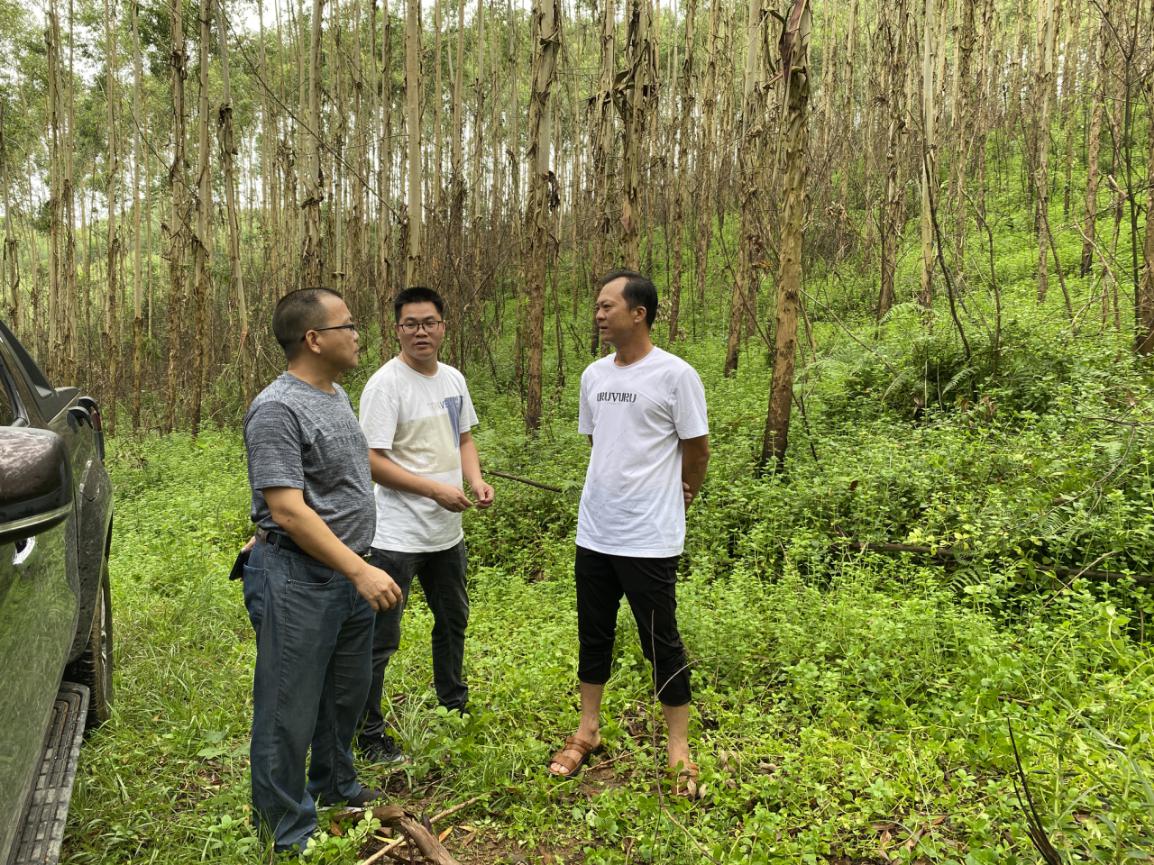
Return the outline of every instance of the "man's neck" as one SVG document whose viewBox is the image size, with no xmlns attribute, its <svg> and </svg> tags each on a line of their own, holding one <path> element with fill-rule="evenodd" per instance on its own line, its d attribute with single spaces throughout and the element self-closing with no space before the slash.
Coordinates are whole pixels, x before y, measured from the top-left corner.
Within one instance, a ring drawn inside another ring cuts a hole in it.
<svg viewBox="0 0 1154 865">
<path fill-rule="evenodd" d="M 648 331 L 645 331 L 616 346 L 615 364 L 619 366 L 628 366 L 646 357 L 654 347 Z"/>
<path fill-rule="evenodd" d="M 437 374 L 439 362 L 436 356 L 427 362 L 422 362 L 413 358 L 402 351 L 398 355 L 402 362 L 415 371 L 423 375 L 430 376 Z"/>
<path fill-rule="evenodd" d="M 334 393 L 336 378 L 330 370 L 319 368 L 311 364 L 303 363 L 289 363 L 287 372 L 302 381 L 319 390 L 329 393 Z"/>
</svg>

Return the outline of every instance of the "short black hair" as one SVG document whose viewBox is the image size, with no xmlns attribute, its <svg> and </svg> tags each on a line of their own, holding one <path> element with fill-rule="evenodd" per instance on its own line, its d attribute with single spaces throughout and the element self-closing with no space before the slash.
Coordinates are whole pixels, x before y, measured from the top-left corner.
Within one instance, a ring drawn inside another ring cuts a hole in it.
<svg viewBox="0 0 1154 865">
<path fill-rule="evenodd" d="M 318 287 L 294 290 L 282 297 L 275 307 L 272 320 L 273 334 L 284 351 L 287 359 L 292 360 L 299 351 L 307 331 L 326 326 L 328 322 L 326 313 L 321 303 L 322 297 L 331 296 L 343 301 L 341 294 L 330 289 Z"/>
<path fill-rule="evenodd" d="M 647 277 L 636 271 L 628 269 L 615 269 L 604 275 L 598 282 L 598 289 L 604 288 L 609 283 L 622 278 L 626 280 L 622 294 L 627 304 L 628 308 L 633 309 L 642 306 L 646 309 L 646 326 L 651 329 L 656 317 L 658 302 L 658 295 L 654 283 Z"/>
<path fill-rule="evenodd" d="M 444 316 L 444 300 L 439 293 L 429 287 L 421 286 L 411 286 L 398 293 L 393 301 L 395 320 L 399 323 L 403 306 L 407 304 L 433 302 L 439 316 Z"/>
</svg>

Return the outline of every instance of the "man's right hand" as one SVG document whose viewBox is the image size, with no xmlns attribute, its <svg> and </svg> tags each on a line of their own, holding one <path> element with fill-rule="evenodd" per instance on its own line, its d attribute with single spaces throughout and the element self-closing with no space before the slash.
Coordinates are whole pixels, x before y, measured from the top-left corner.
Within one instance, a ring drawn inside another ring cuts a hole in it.
<svg viewBox="0 0 1154 865">
<path fill-rule="evenodd" d="M 452 512 L 463 512 L 474 505 L 463 490 L 450 484 L 436 483 L 432 488 L 430 497 L 441 507 Z"/>
<path fill-rule="evenodd" d="M 358 592 L 376 612 L 382 612 L 400 603 L 402 599 L 402 593 L 399 587 L 390 575 L 385 571 L 365 562 L 363 568 L 358 569 L 350 578 Z"/>
</svg>

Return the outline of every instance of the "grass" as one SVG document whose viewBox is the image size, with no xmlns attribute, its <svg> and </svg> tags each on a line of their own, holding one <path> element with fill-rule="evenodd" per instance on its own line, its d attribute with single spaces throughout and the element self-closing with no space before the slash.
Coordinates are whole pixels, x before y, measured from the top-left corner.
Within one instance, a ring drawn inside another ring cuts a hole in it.
<svg viewBox="0 0 1154 865">
<path fill-rule="evenodd" d="M 573 498 L 498 481 L 498 508 L 470 516 L 472 614 L 466 664 L 474 699 L 483 709 L 464 720 L 435 708 L 428 648 L 430 616 L 418 593 L 406 614 L 403 644 L 388 673 L 393 725 L 414 757 L 412 765 L 383 777 L 365 767 L 366 779 L 386 786 L 392 801 L 427 815 L 476 799 L 452 818 L 448 845 L 463 862 L 1017 863 L 1037 861 L 1025 832 L 1005 725 L 1012 722 L 1043 820 L 1055 841 L 1102 862 L 1123 861 L 1127 849 L 1150 849 L 1149 747 L 1154 729 L 1154 669 L 1147 645 L 1134 638 L 1133 594 L 1077 584 L 1048 598 L 1000 594 L 995 565 L 987 563 L 990 591 L 962 592 L 939 569 L 887 558 L 827 554 L 804 513 L 776 517 L 776 537 L 744 529 L 723 494 L 727 471 L 722 463 L 694 514 L 679 611 L 693 659 L 696 702 L 692 732 L 708 796 L 693 804 L 663 796 L 659 715 L 632 622 L 621 614 L 617 665 L 607 692 L 604 733 L 609 755 L 574 783 L 558 783 L 543 771 L 548 754 L 575 723 L 575 614 L 570 572 Z M 113 570 L 118 698 L 113 719 L 87 742 L 69 824 L 65 861 L 72 863 L 257 862 L 268 854 L 248 826 L 247 738 L 254 645 L 238 588 L 225 579 L 234 552 L 247 535 L 247 494 L 242 445 L 235 432 L 210 432 L 195 440 L 180 436 L 114 442 L 112 465 L 118 494 Z M 810 487 L 799 477 L 790 488 L 776 481 L 733 486 L 739 501 L 805 508 Z M 356 835 L 322 837 L 310 860 L 357 863 L 369 847 Z M 860 453 L 893 461 L 882 441 L 894 431 L 863 427 Z M 725 413 L 746 410 L 723 397 L 715 401 L 719 453 L 738 445 L 725 431 Z M 580 466 L 583 450 L 559 433 L 557 472 Z M 953 438 L 924 441 L 922 458 L 944 467 Z M 488 457 L 503 461 L 497 429 Z"/>
<path fill-rule="evenodd" d="M 512 366 L 470 370 L 483 465 L 555 485 L 556 494 L 497 478 L 494 509 L 466 515 L 472 605 L 465 664 L 477 713 L 464 719 L 437 709 L 431 688 L 428 609 L 415 591 L 386 683 L 393 726 L 414 761 L 386 775 L 364 766 L 365 780 L 386 787 L 391 801 L 427 815 L 465 804 L 448 822 L 447 847 L 465 863 L 744 863 L 1007 865 L 1036 862 L 1008 730 L 1012 727 L 1039 821 L 1065 862 L 1154 863 L 1154 658 L 1147 637 L 1154 592 L 1132 575 L 1154 574 L 1154 406 L 1148 365 L 1131 357 L 1127 335 L 1102 324 L 1088 304 L 1097 287 L 1069 272 L 1075 249 L 1062 247 L 1075 309 L 1091 309 L 1073 327 L 1057 294 L 1043 307 L 1034 303 L 1032 232 L 998 233 L 1002 323 L 995 343 L 991 295 L 975 287 L 961 298 L 973 355 L 966 359 L 943 307 L 929 313 L 903 303 L 878 327 L 860 313 L 875 287 L 861 272 L 814 277 L 808 330 L 800 343 L 795 414 L 786 474 L 755 476 L 768 376 L 765 345 L 747 344 L 736 377 L 721 376 L 721 316 L 703 317 L 695 340 L 675 347 L 701 371 L 709 399 L 714 457 L 705 489 L 691 512 L 678 615 L 694 668 L 692 738 L 707 794 L 700 802 L 669 800 L 663 789 L 660 715 L 629 613 L 619 619 L 618 656 L 602 716 L 608 752 L 572 783 L 548 778 L 544 762 L 576 722 L 576 626 L 571 573 L 576 506 L 588 449 L 575 430 L 577 371 L 588 361 L 576 341 L 546 365 L 565 368 L 565 384 L 548 393 L 549 422 L 535 440 L 524 437 Z M 117 700 L 113 719 L 87 741 L 69 822 L 64 861 L 71 863 L 243 863 L 270 859 L 249 826 L 247 744 L 254 645 L 238 587 L 224 577 L 250 530 L 243 447 L 238 432 L 113 440 L 111 465 L 117 496 L 113 575 Z M 346 833 L 322 832 L 307 860 L 353 865 L 374 848 L 371 825 Z M 944 563 L 854 551 L 852 541 L 899 542 L 952 552 Z M 1104 582 L 1055 575 L 1055 568 L 1111 570 L 1124 576 Z M 496 357 L 512 356 L 513 327 L 491 336 Z M 910 255 L 899 276 L 909 297 L 917 263 Z"/>
</svg>

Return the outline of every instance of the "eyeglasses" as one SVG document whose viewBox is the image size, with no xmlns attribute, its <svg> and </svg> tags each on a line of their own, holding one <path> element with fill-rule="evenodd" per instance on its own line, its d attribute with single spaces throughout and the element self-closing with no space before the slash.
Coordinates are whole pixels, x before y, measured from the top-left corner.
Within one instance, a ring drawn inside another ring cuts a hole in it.
<svg viewBox="0 0 1154 865">
<path fill-rule="evenodd" d="M 397 327 L 407 334 L 412 335 L 423 329 L 428 333 L 446 324 L 443 319 L 427 319 L 420 321 L 406 321 L 397 323 Z"/>
<path fill-rule="evenodd" d="M 334 330 L 349 330 L 354 331 L 358 330 L 357 324 L 349 322 L 351 323 L 315 328 L 310 328 L 308 332 L 316 332 Z M 304 336 L 302 336 L 301 341 L 305 341 L 307 337 L 307 332 Z"/>
</svg>

